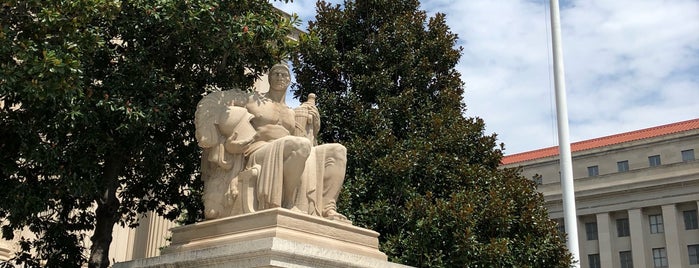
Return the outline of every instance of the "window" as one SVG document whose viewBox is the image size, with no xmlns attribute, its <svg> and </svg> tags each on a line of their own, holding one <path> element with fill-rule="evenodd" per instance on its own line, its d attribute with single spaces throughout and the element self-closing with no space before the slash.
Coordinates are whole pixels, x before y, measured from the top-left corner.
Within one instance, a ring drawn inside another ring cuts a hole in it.
<svg viewBox="0 0 699 268">
<path fill-rule="evenodd" d="M 618 219 L 616 220 L 617 234 L 618 237 L 627 237 L 630 235 L 629 222 L 628 218 L 624 218 L 622 219 Z"/>
<path fill-rule="evenodd" d="M 557 221 L 557 230 L 562 234 L 566 233 L 565 230 L 565 223 L 563 219 L 559 219 L 561 220 Z"/>
<path fill-rule="evenodd" d="M 587 240 L 597 240 L 598 238 L 597 223 L 595 222 L 587 222 L 589 223 L 585 223 L 586 232 Z"/>
<path fill-rule="evenodd" d="M 695 160 L 694 151 L 693 149 L 688 149 L 690 150 L 685 150 L 681 151 L 682 156 L 682 160 L 686 162 Z"/>
<path fill-rule="evenodd" d="M 588 172 L 588 176 L 590 177 L 597 176 L 599 175 L 599 171 L 598 166 L 589 166 L 591 167 L 587 167 Z"/>
<path fill-rule="evenodd" d="M 699 245 L 688 245 L 689 264 L 692 265 L 694 265 L 699 264 Z"/>
<path fill-rule="evenodd" d="M 652 248 L 654 267 L 657 268 L 667 268 L 668 266 L 667 256 L 666 249 L 664 248 Z"/>
<path fill-rule="evenodd" d="M 633 268 L 633 264 L 631 251 L 621 251 L 620 253 L 619 251 L 620 267 L 623 268 Z"/>
<path fill-rule="evenodd" d="M 664 233 L 663 219 L 661 214 L 657 214 L 655 215 L 651 215 L 649 216 L 650 228 L 650 232 L 653 234 L 660 233 Z"/>
<path fill-rule="evenodd" d="M 600 258 L 599 254 L 589 254 L 588 257 L 589 267 L 592 268 L 601 268 L 600 259 Z"/>
<path fill-rule="evenodd" d="M 699 226 L 697 218 L 697 210 L 689 210 L 687 211 L 683 211 L 684 217 L 685 229 L 688 230 L 699 229 Z"/>
<path fill-rule="evenodd" d="M 543 184 L 543 180 L 542 175 L 538 174 L 534 174 L 536 175 L 533 175 L 532 179 L 536 186 L 542 185 Z"/>
<path fill-rule="evenodd" d="M 653 155 L 655 156 L 650 156 L 648 157 L 649 161 L 649 166 L 652 167 L 658 166 L 662 164 L 661 163 L 660 155 Z"/>
<path fill-rule="evenodd" d="M 624 160 L 626 161 L 621 161 L 617 162 L 618 172 L 625 172 L 629 170 L 629 165 L 628 161 Z"/>
</svg>

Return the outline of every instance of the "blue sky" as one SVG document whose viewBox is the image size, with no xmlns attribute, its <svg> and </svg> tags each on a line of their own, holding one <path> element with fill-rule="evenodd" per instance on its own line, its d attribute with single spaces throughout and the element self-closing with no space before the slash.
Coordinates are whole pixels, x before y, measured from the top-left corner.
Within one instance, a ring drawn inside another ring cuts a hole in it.
<svg viewBox="0 0 699 268">
<path fill-rule="evenodd" d="M 699 118 L 699 0 L 571 0 L 561 4 L 562 35 L 570 127 L 570 137 L 573 142 L 686 120 Z M 464 48 L 458 69 L 465 84 L 464 100 L 468 109 L 465 115 L 481 117 L 486 121 L 486 133 L 497 133 L 499 141 L 506 144 L 505 154 L 523 152 L 557 145 L 553 78 L 551 69 L 549 1 L 515 0 L 480 0 L 458 1 L 421 1 L 421 8 L 433 16 L 437 12 L 445 13 L 448 25 L 459 37 L 458 45 Z M 275 6 L 289 13 L 296 13 L 303 21 L 302 29 L 306 29 L 307 22 L 315 17 L 315 0 L 296 0 L 290 3 L 274 2 Z M 344 1 L 329 1 L 338 4 Z"/>
</svg>

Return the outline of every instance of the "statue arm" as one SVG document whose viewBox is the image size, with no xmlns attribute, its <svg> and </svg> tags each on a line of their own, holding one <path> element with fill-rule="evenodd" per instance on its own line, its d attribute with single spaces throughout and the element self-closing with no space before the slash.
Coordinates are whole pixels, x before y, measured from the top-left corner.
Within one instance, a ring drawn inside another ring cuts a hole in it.
<svg viewBox="0 0 699 268">
<path fill-rule="evenodd" d="M 315 106 L 316 100 L 316 94 L 312 93 L 308 95 L 308 99 L 305 104 L 309 107 L 309 113 L 310 117 L 309 119 L 312 123 L 312 133 L 314 137 L 318 134 L 320 127 L 320 115 L 316 105 Z"/>
<path fill-rule="evenodd" d="M 313 133 L 316 137 L 319 132 L 321 124 L 319 112 L 316 106 L 312 106 L 313 110 L 312 119 L 311 119 L 313 123 Z"/>
<path fill-rule="evenodd" d="M 308 112 L 308 128 L 307 132 L 315 137 L 318 133 L 320 128 L 320 117 L 318 109 L 315 105 L 309 105 L 307 106 Z"/>
<path fill-rule="evenodd" d="M 243 153 L 248 145 L 253 142 L 256 132 L 250 121 L 253 117 L 246 108 L 237 106 L 228 106 L 219 123 L 219 126 L 222 130 L 222 132 L 226 138 L 224 145 L 227 152 L 234 154 L 239 154 Z"/>
<path fill-rule="evenodd" d="M 312 103 L 306 102 L 294 110 L 295 113 L 296 123 L 295 129 L 293 134 L 296 136 L 305 137 L 311 140 L 312 144 L 316 144 L 315 138 L 319 132 L 320 126 L 320 118 L 318 110 L 316 106 Z"/>
</svg>

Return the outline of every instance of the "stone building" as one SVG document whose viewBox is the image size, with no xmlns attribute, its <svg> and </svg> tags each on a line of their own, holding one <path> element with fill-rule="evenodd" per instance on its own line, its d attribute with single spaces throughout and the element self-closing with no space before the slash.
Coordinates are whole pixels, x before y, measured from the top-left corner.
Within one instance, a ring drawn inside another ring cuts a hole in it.
<svg viewBox="0 0 699 268">
<path fill-rule="evenodd" d="M 697 220 L 697 209 L 699 201 L 699 161 L 695 161 L 695 153 L 699 148 L 699 119 L 686 121 L 604 137 L 578 142 L 571 144 L 576 201 L 576 208 L 581 267 L 699 267 L 699 230 Z M 556 219 L 563 231 L 563 213 L 559 166 L 558 146 L 505 156 L 502 161 L 502 167 L 521 167 L 523 176 L 530 178 L 537 183 L 537 190 L 542 193 L 551 218 Z"/>
</svg>

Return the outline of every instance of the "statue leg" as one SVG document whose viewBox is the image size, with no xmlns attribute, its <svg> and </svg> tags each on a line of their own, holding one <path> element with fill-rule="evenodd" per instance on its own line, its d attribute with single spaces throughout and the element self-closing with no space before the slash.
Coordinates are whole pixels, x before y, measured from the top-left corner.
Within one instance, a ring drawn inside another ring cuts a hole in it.
<svg viewBox="0 0 699 268">
<path fill-rule="evenodd" d="M 345 177 L 347 157 L 346 154 L 346 148 L 339 144 L 327 144 L 316 147 L 316 150 L 321 149 L 325 151 L 323 183 L 323 193 L 322 202 L 323 206 L 322 211 L 323 217 L 333 220 L 347 221 L 347 218 L 337 212 L 336 201 L 339 195 Z"/>
<path fill-rule="evenodd" d="M 302 174 L 304 170 L 305 163 L 311 151 L 311 144 L 309 140 L 305 138 L 290 136 L 283 138 L 284 147 L 283 182 L 282 207 L 289 209 L 300 211 L 297 206 L 301 205 L 296 203 L 302 180 Z"/>
</svg>

